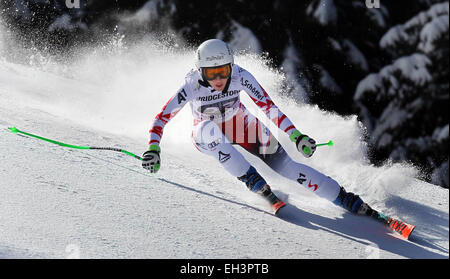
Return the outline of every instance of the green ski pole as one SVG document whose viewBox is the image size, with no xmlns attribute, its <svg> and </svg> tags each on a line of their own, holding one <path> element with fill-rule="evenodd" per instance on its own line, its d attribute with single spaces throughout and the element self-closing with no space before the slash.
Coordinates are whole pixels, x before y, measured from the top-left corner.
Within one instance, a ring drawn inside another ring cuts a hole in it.
<svg viewBox="0 0 450 279">
<path fill-rule="evenodd" d="M 329 147 L 333 146 L 334 142 L 333 144 L 333 141 L 330 140 L 329 142 L 325 143 L 316 144 L 316 146 L 331 146 Z"/>
<path fill-rule="evenodd" d="M 316 147 L 323 146 L 333 146 L 333 142 L 330 140 L 329 142 L 325 143 L 316 144 Z M 305 147 L 304 145 L 303 150 L 306 154 L 310 154 L 311 152 L 310 148 L 306 146 Z"/>
<path fill-rule="evenodd" d="M 140 160 L 142 160 L 142 158 L 141 157 L 126 150 L 118 148 L 110 147 L 101 147 L 83 146 L 73 145 L 64 143 L 54 140 L 46 138 L 26 132 L 20 130 L 15 127 L 11 127 L 9 128 L 8 128 L 12 133 L 21 134 L 28 136 L 45 141 L 65 147 L 76 149 L 103 150 L 108 150 L 120 152 Z"/>
</svg>

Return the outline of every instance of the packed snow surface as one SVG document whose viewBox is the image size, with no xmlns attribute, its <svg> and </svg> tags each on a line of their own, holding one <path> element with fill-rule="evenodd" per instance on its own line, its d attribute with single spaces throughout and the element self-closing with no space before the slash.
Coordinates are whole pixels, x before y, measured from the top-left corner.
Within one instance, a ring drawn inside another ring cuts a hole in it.
<svg viewBox="0 0 450 279">
<path fill-rule="evenodd" d="M 388 163 L 376 168 L 367 161 L 362 127 L 355 117 L 343 117 L 323 111 L 314 106 L 296 103 L 283 95 L 280 84 L 283 77 L 258 57 L 247 55 L 236 56 L 236 62 L 253 73 L 283 112 L 304 132 L 320 142 L 334 141 L 334 147 L 319 147 L 312 159 L 303 158 L 284 134 L 271 127 L 285 148 L 294 159 L 307 164 L 334 178 L 348 190 L 357 193 L 376 209 L 417 226 L 411 241 L 400 240 L 380 224 L 367 218 L 353 215 L 314 194 L 296 183 L 279 176 L 257 159 L 248 154 L 244 154 L 266 179 L 276 193 L 288 202 L 279 217 L 273 215 L 264 200 L 249 191 L 241 182 L 227 174 L 215 160 L 197 151 L 190 138 L 192 117 L 187 105 L 166 127 L 161 145 L 162 167 L 156 175 L 142 169 L 140 161 L 121 153 L 111 151 L 70 149 L 10 132 L 7 128 L 15 126 L 21 130 L 74 145 L 117 147 L 139 154 L 147 149 L 148 130 L 154 117 L 181 84 L 184 76 L 193 65 L 193 51 L 168 48 L 152 42 L 143 42 L 134 46 L 122 47 L 119 41 L 110 45 L 79 50 L 70 61 L 58 62 L 36 53 L 18 62 L 11 53 L 4 52 L 0 59 L 0 258 L 448 258 L 449 240 L 448 190 L 417 179 L 419 171 L 410 165 Z M 242 100 L 254 114 L 267 123 L 262 112 L 242 93 Z"/>
</svg>

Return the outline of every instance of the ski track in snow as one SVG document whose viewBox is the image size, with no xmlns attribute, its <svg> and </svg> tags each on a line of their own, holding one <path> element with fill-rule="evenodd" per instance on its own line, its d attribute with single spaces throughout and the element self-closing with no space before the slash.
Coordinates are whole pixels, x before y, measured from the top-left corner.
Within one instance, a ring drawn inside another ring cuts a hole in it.
<svg viewBox="0 0 450 279">
<path fill-rule="evenodd" d="M 195 150 L 189 138 L 189 109 L 185 109 L 166 128 L 162 146 L 162 169 L 156 174 L 151 174 L 142 169 L 138 160 L 116 152 L 97 150 L 73 150 L 35 139 L 11 133 L 7 128 L 13 126 L 25 131 L 71 144 L 120 147 L 138 154 L 146 149 L 148 124 L 176 88 L 163 80 L 151 85 L 144 82 L 147 74 L 157 74 L 155 70 L 145 69 L 144 73 L 122 77 L 122 72 L 97 73 L 101 86 L 86 81 L 98 68 L 110 63 L 126 67 L 136 62 L 137 67 L 144 67 L 135 60 L 106 62 L 103 58 L 97 58 L 98 67 L 82 61 L 79 69 L 87 73 L 72 79 L 26 66 L 0 61 L 0 258 L 339 258 L 448 258 L 449 239 L 448 220 L 448 190 L 414 179 L 415 170 L 405 165 L 386 165 L 376 169 L 364 160 L 364 145 L 360 143 L 360 130 L 355 118 L 344 118 L 321 111 L 315 107 L 292 104 L 283 99 L 276 91 L 276 75 L 265 67 L 261 61 L 240 56 L 240 63 L 256 72 L 280 108 L 297 124 L 318 140 L 334 139 L 336 145 L 331 149 L 322 148 L 308 161 L 300 157 L 286 139 L 280 135 L 280 140 L 296 160 L 301 160 L 333 177 L 348 189 L 356 192 L 382 212 L 402 219 L 417 226 L 411 241 L 400 240 L 380 224 L 366 218 L 355 216 L 307 191 L 298 184 L 282 178 L 251 156 L 244 154 L 261 172 L 277 194 L 289 203 L 276 218 L 262 199 L 247 190 L 243 184 L 223 171 L 218 163 Z M 191 57 L 185 54 L 165 54 L 166 60 L 178 61 L 180 82 L 185 70 L 181 65 L 189 64 Z M 142 97 L 150 88 L 158 89 L 157 96 Z M 160 73 L 168 69 L 163 62 L 157 62 Z M 138 90 L 145 91 L 133 98 L 129 94 Z M 97 90 L 98 95 L 88 96 Z"/>
</svg>

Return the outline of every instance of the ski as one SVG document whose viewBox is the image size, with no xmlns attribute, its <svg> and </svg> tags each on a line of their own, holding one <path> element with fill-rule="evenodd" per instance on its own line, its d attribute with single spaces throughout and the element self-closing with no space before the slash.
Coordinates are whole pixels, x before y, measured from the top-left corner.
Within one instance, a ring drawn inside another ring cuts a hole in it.
<svg viewBox="0 0 450 279">
<path fill-rule="evenodd" d="M 380 212 L 371 208 L 366 204 L 364 203 L 359 210 L 358 214 L 368 216 L 383 224 L 398 235 L 402 239 L 408 240 L 412 233 L 415 228 L 415 226 L 383 214 Z"/>
<path fill-rule="evenodd" d="M 287 205 L 283 202 L 284 201 L 279 200 L 273 204 L 272 205 L 273 211 L 274 209 L 274 214 L 277 215 L 278 211 L 285 206 Z"/>
<path fill-rule="evenodd" d="M 374 210 L 372 217 L 386 225 L 387 227 L 398 234 L 402 238 L 406 240 L 408 240 L 412 233 L 415 227 L 415 226 L 404 222 L 399 220 L 385 215 L 379 212 Z"/>
</svg>

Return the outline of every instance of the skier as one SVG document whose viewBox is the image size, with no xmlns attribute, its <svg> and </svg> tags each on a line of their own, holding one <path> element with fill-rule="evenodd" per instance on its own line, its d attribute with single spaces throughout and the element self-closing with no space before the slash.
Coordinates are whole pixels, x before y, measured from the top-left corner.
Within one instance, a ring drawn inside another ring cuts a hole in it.
<svg viewBox="0 0 450 279">
<path fill-rule="evenodd" d="M 194 123 L 192 135 L 193 141 L 198 150 L 217 159 L 227 172 L 244 182 L 251 191 L 259 194 L 269 201 L 275 213 L 286 204 L 272 192 L 270 187 L 258 172 L 233 145 L 238 144 L 252 154 L 258 157 L 277 173 L 300 184 L 320 196 L 356 214 L 365 214 L 368 207 L 358 195 L 348 192 L 333 179 L 308 166 L 292 160 L 278 141 L 266 126 L 248 111 L 240 101 L 240 92 L 244 90 L 256 104 L 278 128 L 285 132 L 296 146 L 298 151 L 308 158 L 314 154 L 316 147 L 315 140 L 299 131 L 284 113 L 280 111 L 263 88 L 251 73 L 234 63 L 232 51 L 226 43 L 217 39 L 213 39 L 203 42 L 198 48 L 196 54 L 195 69 L 191 70 L 186 76 L 183 84 L 162 109 L 156 117 L 150 130 L 149 148 L 143 155 L 143 161 L 142 166 L 154 173 L 158 171 L 161 165 L 160 156 L 161 149 L 159 145 L 163 134 L 164 127 L 181 109 L 185 105 L 189 102 L 194 118 Z"/>
</svg>

